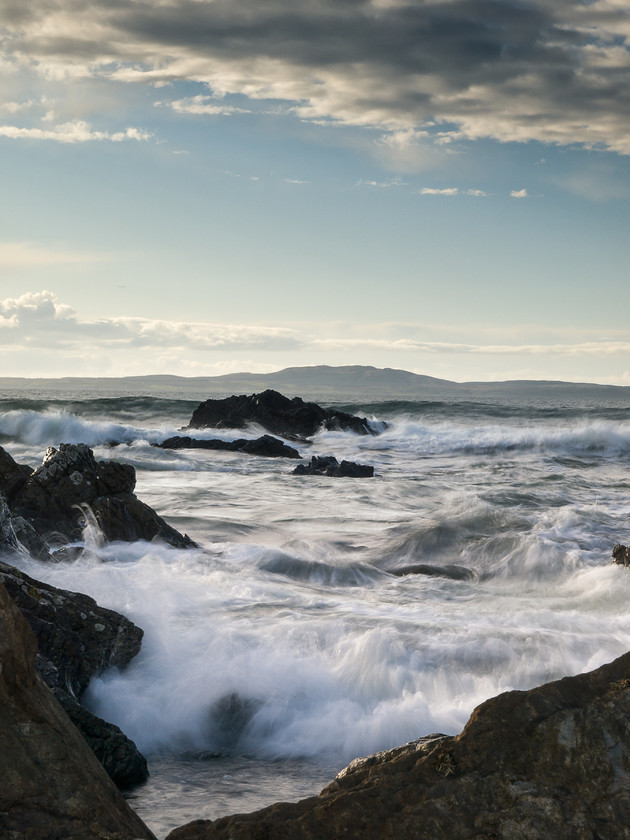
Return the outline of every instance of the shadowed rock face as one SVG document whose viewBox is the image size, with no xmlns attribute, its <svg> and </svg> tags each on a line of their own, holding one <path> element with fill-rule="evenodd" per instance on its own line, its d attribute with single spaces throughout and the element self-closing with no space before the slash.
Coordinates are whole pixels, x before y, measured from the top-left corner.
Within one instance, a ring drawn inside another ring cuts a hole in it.
<svg viewBox="0 0 630 840">
<path fill-rule="evenodd" d="M 160 539 L 176 547 L 194 546 L 193 541 L 170 526 L 154 511 L 135 496 L 135 469 L 130 465 L 107 461 L 96 461 L 91 449 L 83 444 L 60 444 L 59 448 L 49 448 L 40 467 L 35 470 L 18 465 L 5 450 L 0 447 L 0 491 L 6 499 L 15 523 L 13 527 L 18 539 L 40 559 L 45 559 L 48 549 L 47 544 L 54 546 L 80 539 L 87 519 L 92 513 L 105 539 L 130 541 Z"/>
<path fill-rule="evenodd" d="M 321 429 L 349 431 L 362 435 L 375 434 L 366 419 L 357 417 L 344 412 L 324 408 L 314 403 L 305 402 L 299 397 L 290 399 L 273 390 L 267 390 L 260 394 L 233 396 L 223 399 L 210 399 L 200 404 L 193 414 L 188 428 L 243 428 L 249 424 L 255 423 L 261 425 L 268 431 L 286 438 L 304 438 L 312 436 Z"/>
<path fill-rule="evenodd" d="M 338 840 L 345 837 L 366 840 L 582 840 L 630 840 L 630 657 L 629 653 L 591 673 L 562 679 L 528 691 L 510 691 L 485 702 L 474 711 L 464 730 L 457 737 L 433 736 L 353 763 L 317 796 L 294 804 L 280 803 L 254 813 L 192 823 L 173 831 L 166 840 Z"/>
<path fill-rule="evenodd" d="M 0 837 L 4 840 L 49 840 L 60 838 L 75 838 L 79 840 L 155 840 L 152 834 L 131 809 L 96 759 L 83 739 L 35 671 L 36 640 L 26 621 L 2 585 L 0 584 L 0 777 Z"/>
<path fill-rule="evenodd" d="M 99 675 L 109 668 L 124 668 L 140 650 L 143 631 L 126 618 L 114 611 L 101 607 L 89 596 L 60 589 L 33 579 L 16 568 L 0 562 L 0 583 L 4 585 L 33 630 L 38 644 L 36 670 L 43 678 L 110 776 L 119 786 L 124 787 L 145 781 L 149 774 L 146 760 L 131 740 L 117 727 L 94 715 L 77 702 L 92 677 Z"/>
</svg>

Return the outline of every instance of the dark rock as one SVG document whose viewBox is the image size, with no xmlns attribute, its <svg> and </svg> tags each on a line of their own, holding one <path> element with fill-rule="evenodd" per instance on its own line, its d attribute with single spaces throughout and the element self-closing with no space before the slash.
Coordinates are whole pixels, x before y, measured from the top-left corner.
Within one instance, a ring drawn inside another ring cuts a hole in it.
<svg viewBox="0 0 630 840">
<path fill-rule="evenodd" d="M 309 464 L 300 464 L 294 469 L 292 474 L 297 475 L 325 475 L 331 477 L 352 477 L 354 478 L 373 477 L 374 473 L 374 467 L 369 465 L 363 465 L 344 460 L 340 464 L 334 456 L 312 456 L 311 460 Z"/>
<path fill-rule="evenodd" d="M 365 417 L 361 418 L 333 409 L 325 409 L 314 403 L 308 403 L 297 397 L 290 399 L 273 390 L 267 390 L 260 394 L 233 396 L 223 399 L 210 399 L 200 404 L 193 414 L 188 429 L 213 427 L 214 428 L 243 428 L 250 424 L 259 424 L 268 431 L 286 438 L 304 438 L 314 436 L 320 429 L 349 431 L 362 435 L 376 434 Z"/>
<path fill-rule="evenodd" d="M 10 510 L 3 495 L 0 494 L 0 551 L 4 552 L 9 551 L 18 551 L 19 547 L 17 538 L 14 529 Z"/>
<path fill-rule="evenodd" d="M 120 540 L 129 541 L 158 539 L 176 548 L 188 548 L 197 545 L 186 534 L 182 534 L 167 523 L 149 506 L 142 502 L 133 494 L 115 496 L 101 496 L 94 501 L 91 507 L 97 523 L 105 538 L 110 541 Z"/>
<path fill-rule="evenodd" d="M 21 516 L 12 516 L 12 523 L 15 535 L 19 542 L 27 551 L 31 556 L 39 560 L 46 560 L 50 559 L 50 552 L 46 543 L 31 524 Z"/>
<path fill-rule="evenodd" d="M 282 441 L 269 435 L 264 435 L 256 439 L 251 440 L 245 439 L 239 439 L 232 441 L 226 441 L 218 439 L 197 439 L 186 436 L 175 436 L 167 439 L 160 444 L 155 444 L 160 448 L 176 450 L 185 449 L 202 449 L 218 451 L 240 451 L 257 456 L 276 457 L 301 458 L 300 453 L 294 448 L 289 446 Z"/>
<path fill-rule="evenodd" d="M 20 519 L 24 545 L 40 559 L 45 559 L 50 545 L 54 548 L 81 539 L 85 525 L 92 516 L 107 540 L 150 540 L 158 538 L 175 547 L 187 547 L 195 545 L 191 539 L 170 526 L 156 513 L 134 495 L 135 471 L 132 466 L 108 461 L 96 461 L 91 449 L 83 444 L 61 444 L 58 449 L 50 446 L 40 467 L 11 484 L 11 509 L 14 519 Z M 0 461 L 4 466 L 8 485 L 20 469 L 3 450 Z"/>
<path fill-rule="evenodd" d="M 143 782 L 148 776 L 147 762 L 135 745 L 118 727 L 99 718 L 80 705 L 76 698 L 81 696 L 91 678 L 112 667 L 123 668 L 139 652 L 143 631 L 123 616 L 101 607 L 88 596 L 63 590 L 33 579 L 17 569 L 0 562 L 0 583 L 4 585 L 35 633 L 38 645 L 36 670 L 51 689 L 115 783 L 122 787 Z"/>
<path fill-rule="evenodd" d="M 5 840 L 59 840 L 63 838 L 85 840 L 155 840 L 154 836 L 130 808 L 45 684 L 36 674 L 34 666 L 37 644 L 32 631 L 4 587 L 0 583 L 0 780 L 0 837 Z"/>
<path fill-rule="evenodd" d="M 456 565 L 446 565 L 442 566 L 427 564 L 414 564 L 406 566 L 388 570 L 390 574 L 399 577 L 410 575 L 422 575 L 444 577 L 456 580 L 477 580 L 478 576 L 474 571 L 462 566 Z"/>
<path fill-rule="evenodd" d="M 337 840 L 343 837 L 365 840 L 434 840 L 483 840 L 630 840 L 630 652 L 593 672 L 559 680 L 528 691 L 510 691 L 485 702 L 474 711 L 463 731 L 457 737 L 433 736 L 366 759 L 357 759 L 317 796 L 295 803 L 279 803 L 254 813 L 192 823 L 171 832 L 166 840 Z"/>
<path fill-rule="evenodd" d="M 626 547 L 625 545 L 618 544 L 613 548 L 612 555 L 614 562 L 626 567 L 630 566 L 630 547 Z"/>
<path fill-rule="evenodd" d="M 60 589 L 34 579 L 6 563 L 0 562 L 0 579 L 28 621 L 37 639 L 40 654 L 53 663 L 57 674 L 54 684 L 79 698 L 87 686 L 91 677 L 101 674 L 109 668 L 125 667 L 140 650 L 143 631 L 126 618 L 112 610 L 101 607 L 89 596 Z"/>
<path fill-rule="evenodd" d="M 10 506 L 14 497 L 23 487 L 33 471 L 28 465 L 18 465 L 6 450 L 0 446 L 0 493 L 3 494 Z"/>
<path fill-rule="evenodd" d="M 139 784 L 147 780 L 149 776 L 147 761 L 138 749 L 135 743 L 125 735 L 119 727 L 100 718 L 81 705 L 78 701 L 61 688 L 53 688 L 54 695 L 73 723 L 82 734 L 88 745 L 115 784 L 122 789 Z"/>
</svg>

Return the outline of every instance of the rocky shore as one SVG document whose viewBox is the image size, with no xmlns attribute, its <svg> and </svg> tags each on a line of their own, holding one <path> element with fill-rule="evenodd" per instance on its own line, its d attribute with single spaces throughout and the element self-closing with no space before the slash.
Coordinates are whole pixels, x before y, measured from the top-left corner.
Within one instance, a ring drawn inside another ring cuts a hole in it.
<svg viewBox="0 0 630 840">
<path fill-rule="evenodd" d="M 154 840 L 152 833 L 131 810 L 117 788 L 142 782 L 148 772 L 146 761 L 119 728 L 95 716 L 80 704 L 89 680 L 111 668 L 125 668 L 141 648 L 143 631 L 122 615 L 99 606 L 91 597 L 38 582 L 19 569 L 19 558 L 26 553 L 46 562 L 81 562 L 81 538 L 88 527 L 98 540 L 157 540 L 179 548 L 194 547 L 193 539 L 175 530 L 135 495 L 135 469 L 111 460 L 98 461 L 84 444 L 62 444 L 48 450 L 39 468 L 20 465 L 0 446 L 0 837 L 4 840 Z M 459 736 L 432 734 L 386 752 L 355 760 L 318 795 L 295 803 L 277 803 L 251 814 L 240 814 L 211 821 L 196 820 L 171 832 L 168 840 L 335 840 L 342 838 L 417 840 L 630 840 L 630 657 L 630 652 L 591 672 L 554 681 L 528 691 L 510 691 L 486 701 L 475 710 Z M 195 423 L 258 423 L 270 432 L 303 442 L 321 427 L 371 435 L 369 421 L 334 411 L 307 422 L 304 412 L 313 405 L 269 393 L 201 404 Z M 319 455 L 297 469 L 298 474 L 367 477 L 371 468 Z M 396 575 L 424 574 L 468 580 L 472 572 L 457 565 L 408 564 L 392 571 Z M 266 435 L 254 442 L 238 440 L 234 450 L 276 457 L 296 458 L 283 442 Z M 186 437 L 163 442 L 173 448 L 226 448 Z M 613 549 L 614 562 L 630 566 L 630 548 L 620 544 Z M 231 715 L 238 698 L 225 698 Z M 284 405 L 284 421 L 275 416 Z"/>
</svg>

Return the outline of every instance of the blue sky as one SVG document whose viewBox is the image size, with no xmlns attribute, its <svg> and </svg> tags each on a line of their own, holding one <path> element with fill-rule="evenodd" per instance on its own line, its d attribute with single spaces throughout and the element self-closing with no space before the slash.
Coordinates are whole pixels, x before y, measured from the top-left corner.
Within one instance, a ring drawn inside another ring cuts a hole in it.
<svg viewBox="0 0 630 840">
<path fill-rule="evenodd" d="M 630 17 L 626 0 L 530 2 L 363 0 L 107 0 L 0 0 L 0 153 L 3 199 L 0 212 L 0 355 L 4 376 L 165 374 L 210 375 L 242 370 L 262 372 L 300 364 L 362 364 L 402 368 L 458 381 L 524 378 L 630 383 L 630 284 L 628 280 L 630 185 Z"/>
</svg>

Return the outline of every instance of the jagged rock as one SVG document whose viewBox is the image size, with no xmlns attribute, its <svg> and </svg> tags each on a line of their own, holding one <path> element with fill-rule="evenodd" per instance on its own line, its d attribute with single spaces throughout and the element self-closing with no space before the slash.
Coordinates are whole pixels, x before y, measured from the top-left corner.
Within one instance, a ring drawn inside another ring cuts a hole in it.
<svg viewBox="0 0 630 840">
<path fill-rule="evenodd" d="M 96 523 L 107 540 L 150 540 L 158 538 L 176 547 L 187 547 L 196 545 L 187 535 L 183 535 L 170 526 L 154 511 L 134 496 L 135 472 L 133 466 L 109 461 L 96 461 L 91 449 L 84 444 L 60 444 L 59 448 L 49 447 L 41 466 L 27 474 L 0 446 L 0 492 L 6 486 L 5 494 L 10 493 L 10 507 L 15 522 L 20 518 L 24 545 L 29 549 L 33 545 L 35 557 L 46 559 L 49 544 L 55 547 L 80 539 L 87 520 L 94 514 Z"/>
<path fill-rule="evenodd" d="M 182 534 L 163 520 L 152 508 L 141 501 L 133 493 L 116 496 L 102 496 L 95 500 L 91 507 L 99 527 L 106 539 L 110 541 L 119 540 L 127 541 L 144 540 L 150 541 L 156 538 L 176 548 L 188 548 L 197 545 L 186 534 Z"/>
<path fill-rule="evenodd" d="M 188 429 L 203 428 L 243 428 L 249 424 L 259 424 L 272 433 L 289 439 L 311 437 L 320 429 L 349 431 L 362 435 L 376 434 L 365 417 L 361 418 L 333 409 L 325 409 L 314 403 L 308 403 L 297 397 L 290 399 L 273 390 L 267 390 L 259 394 L 234 396 L 223 399 L 210 399 L 200 404 L 193 413 Z"/>
<path fill-rule="evenodd" d="M 33 471 L 29 466 L 17 464 L 9 453 L 0 446 L 0 493 L 3 494 L 10 506 L 15 495 L 21 490 Z"/>
<path fill-rule="evenodd" d="M 618 544 L 613 548 L 612 555 L 613 559 L 615 563 L 622 565 L 626 567 L 630 566 L 630 548 L 625 546 L 626 545 Z"/>
<path fill-rule="evenodd" d="M 251 440 L 245 439 L 239 439 L 232 441 L 226 441 L 218 439 L 197 439 L 186 436 L 176 436 L 166 439 L 160 444 L 154 444 L 160 448 L 177 450 L 182 449 L 204 449 L 218 451 L 240 451 L 257 456 L 276 457 L 301 458 L 300 453 L 294 448 L 289 446 L 282 441 L 269 435 L 264 435 L 256 439 Z"/>
<path fill-rule="evenodd" d="M 324 475 L 332 477 L 373 477 L 374 473 L 374 467 L 369 465 L 363 465 L 344 460 L 340 464 L 334 456 L 312 456 L 311 460 L 309 464 L 300 464 L 294 469 L 292 474 L 297 475 Z"/>
<path fill-rule="evenodd" d="M 92 713 L 61 688 L 53 688 L 54 695 L 73 723 L 81 733 L 89 746 L 110 777 L 118 787 L 125 788 L 142 783 L 149 777 L 147 761 L 138 749 L 135 743 L 125 735 L 119 727 L 102 719 Z"/>
<path fill-rule="evenodd" d="M 4 587 L 0 583 L 0 780 L 0 836 L 5 840 L 57 840 L 63 838 L 86 840 L 154 840 L 154 836 L 130 808 L 45 684 L 36 674 L 34 666 L 37 643 L 26 621 Z"/>
<path fill-rule="evenodd" d="M 12 516 L 12 524 L 15 535 L 19 542 L 28 552 L 33 557 L 39 560 L 46 560 L 50 559 L 50 552 L 46 543 L 43 539 L 37 532 L 34 527 L 21 516 Z"/>
<path fill-rule="evenodd" d="M 143 631 L 125 617 L 112 610 L 101 607 L 89 596 L 60 589 L 32 578 L 16 568 L 0 561 L 0 579 L 28 621 L 37 639 L 40 654 L 54 664 L 58 675 L 55 685 L 80 698 L 92 677 L 101 674 L 109 668 L 125 667 L 140 650 Z"/>
<path fill-rule="evenodd" d="M 18 551 L 18 541 L 14 529 L 10 510 L 3 495 L 0 494 L 0 551 Z"/>
<path fill-rule="evenodd" d="M 89 596 L 63 590 L 33 579 L 16 568 L 0 562 L 0 580 L 18 606 L 33 630 L 38 643 L 36 670 L 48 685 L 114 781 L 121 786 L 140 783 L 148 777 L 147 762 L 135 745 L 118 727 L 99 718 L 80 705 L 76 698 L 81 696 L 91 678 L 112 667 L 123 668 L 139 652 L 143 631 L 123 616 L 113 611 L 101 607 Z"/>
<path fill-rule="evenodd" d="M 444 840 L 483 840 L 630 840 L 630 652 L 593 672 L 559 680 L 528 691 L 509 691 L 483 703 L 474 711 L 463 731 L 456 737 L 434 736 L 353 763 L 317 796 L 295 803 L 279 803 L 254 813 L 191 823 L 168 834 L 168 840 L 336 840 L 343 837 L 365 840 Z"/>
</svg>

